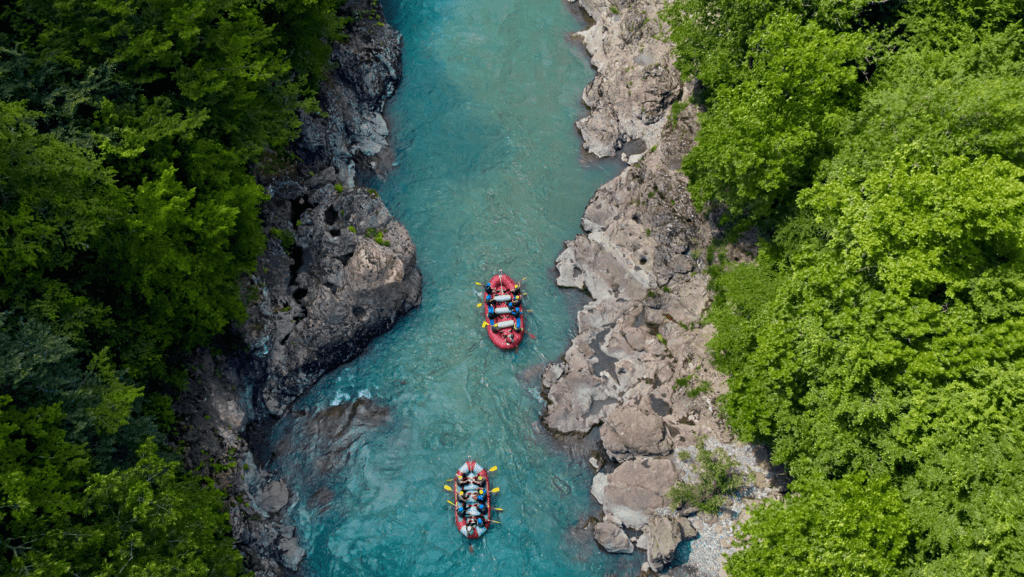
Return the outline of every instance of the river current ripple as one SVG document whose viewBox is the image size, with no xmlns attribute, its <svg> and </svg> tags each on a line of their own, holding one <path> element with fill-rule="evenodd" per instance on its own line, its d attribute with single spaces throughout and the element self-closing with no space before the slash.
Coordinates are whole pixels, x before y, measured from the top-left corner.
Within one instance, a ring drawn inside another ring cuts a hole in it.
<svg viewBox="0 0 1024 577">
<path fill-rule="evenodd" d="M 387 110 L 396 160 L 385 180 L 374 184 L 387 205 L 412 234 L 424 279 L 423 304 L 357 359 L 326 376 L 298 403 L 313 411 L 364 397 L 388 408 L 386 423 L 366 436 L 347 464 L 324 478 L 304 474 L 300 464 L 317 455 L 278 455 L 273 466 L 287 479 L 295 497 L 289 512 L 309 553 L 303 567 L 308 575 L 521 575 L 563 577 L 637 573 L 642 558 L 602 555 L 588 533 L 572 529 L 596 512 L 589 495 L 591 472 L 582 459 L 573 457 L 541 427 L 540 369 L 563 353 L 575 329 L 575 313 L 586 297 L 554 287 L 552 266 L 563 242 L 578 233 L 581 214 L 594 191 L 623 168 L 617 161 L 597 161 L 582 152 L 574 122 L 585 114 L 580 94 L 594 75 L 583 47 L 570 35 L 586 26 L 563 0 L 384 0 L 387 19 L 404 34 L 404 80 Z M 466 540 L 456 532 L 442 486 L 468 454 L 499 470 L 494 475 L 499 521 L 470 554 Z M 481 327 L 476 281 L 483 282 L 499 269 L 526 280 L 529 336 L 517 352 L 501 352 L 489 343 Z M 278 427 L 270 435 L 299 434 Z"/>
</svg>

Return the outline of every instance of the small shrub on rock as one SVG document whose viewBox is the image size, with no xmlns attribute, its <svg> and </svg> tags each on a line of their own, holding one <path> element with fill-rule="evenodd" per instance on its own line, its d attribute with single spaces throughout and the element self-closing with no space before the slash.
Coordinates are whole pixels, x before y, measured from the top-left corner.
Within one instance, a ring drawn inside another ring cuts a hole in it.
<svg viewBox="0 0 1024 577">
<path fill-rule="evenodd" d="M 750 475 L 741 472 L 739 463 L 721 448 L 717 448 L 712 451 L 707 449 L 704 437 L 699 437 L 697 444 L 698 453 L 696 457 L 699 479 L 696 485 L 680 482 L 670 489 L 666 496 L 676 508 L 686 503 L 710 514 L 716 514 L 725 503 L 727 495 L 739 490 L 743 485 L 751 481 Z M 684 460 L 692 459 L 688 453 L 680 452 L 680 458 Z"/>
</svg>

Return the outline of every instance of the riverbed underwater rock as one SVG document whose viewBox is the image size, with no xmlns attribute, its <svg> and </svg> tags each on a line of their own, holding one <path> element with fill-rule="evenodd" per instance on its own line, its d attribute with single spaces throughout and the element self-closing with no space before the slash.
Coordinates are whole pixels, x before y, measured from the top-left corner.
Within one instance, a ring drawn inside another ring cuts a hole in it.
<svg viewBox="0 0 1024 577">
<path fill-rule="evenodd" d="M 285 478 L 272 472 L 275 454 L 264 435 L 272 422 L 284 416 L 291 427 L 319 427 L 323 435 L 304 435 L 322 442 L 323 459 L 315 466 L 341 468 L 367 432 L 385 421 L 381 408 L 359 402 L 310 414 L 292 414 L 290 405 L 326 373 L 361 353 L 373 338 L 390 329 L 399 317 L 420 304 L 422 277 L 416 266 L 416 250 L 406 229 L 391 214 L 372 189 L 356 186 L 361 175 L 380 174 L 391 163 L 382 108 L 401 80 L 401 35 L 384 21 L 380 5 L 370 0 L 351 0 L 341 9 L 359 18 L 345 29 L 349 42 L 333 44 L 332 60 L 339 65 L 321 85 L 321 114 L 300 113 L 303 133 L 288 152 L 270 153 L 255 169 L 270 198 L 261 209 L 268 245 L 253 274 L 242 282 L 241 292 L 248 305 L 248 319 L 214 348 L 195 351 L 187 358 L 189 385 L 173 407 L 182 420 L 177 441 L 187 467 L 210 477 L 227 493 L 233 535 L 249 569 L 258 577 L 287 575 L 298 569 L 306 553 L 288 515 L 296 499 Z"/>
<path fill-rule="evenodd" d="M 679 167 L 698 130 L 697 106 L 689 103 L 670 114 L 674 102 L 688 103 L 695 82 L 681 83 L 657 15 L 667 0 L 637 0 L 613 3 L 606 0 L 578 0 L 596 23 L 580 34 L 598 72 L 582 96 L 590 114 L 577 123 L 587 151 L 604 158 L 630 149 L 624 159 L 631 165 L 595 192 L 582 217 L 583 233 L 567 243 L 555 263 L 558 286 L 584 290 L 594 299 L 578 313 L 578 330 L 563 358 L 545 369 L 541 383 L 548 402 L 542 421 L 551 432 L 583 436 L 597 426 L 609 462 L 594 475 L 592 493 L 604 510 L 606 520 L 626 531 L 641 531 L 635 547 L 647 552 L 646 569 L 659 573 L 716 577 L 732 547 L 732 530 L 747 508 L 760 500 L 777 497 L 785 488 L 785 476 L 769 464 L 766 449 L 736 441 L 714 400 L 727 390 L 726 376 L 714 370 L 706 346 L 715 329 L 700 322 L 712 296 L 708 287 L 707 250 L 719 233 L 712 218 L 695 210 Z M 725 509 L 691 523 L 687 516 L 695 511 L 675 511 L 664 495 L 677 481 L 697 482 L 696 441 L 703 436 L 710 448 L 721 447 L 757 480 L 732 498 Z M 617 534 L 610 527 L 594 537 L 608 552 Z M 689 541 L 688 560 L 681 567 L 675 553 L 682 541 Z M 738 245 L 729 254 L 750 259 L 753 248 Z"/>
</svg>

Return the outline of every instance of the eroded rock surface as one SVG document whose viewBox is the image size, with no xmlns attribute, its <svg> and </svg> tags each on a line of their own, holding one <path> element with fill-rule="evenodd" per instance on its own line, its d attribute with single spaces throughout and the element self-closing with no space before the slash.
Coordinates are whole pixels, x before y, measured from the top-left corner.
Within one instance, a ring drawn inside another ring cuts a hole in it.
<svg viewBox="0 0 1024 577">
<path fill-rule="evenodd" d="M 175 412 L 184 417 L 175 436 L 177 447 L 181 449 L 186 468 L 212 478 L 217 486 L 228 493 L 227 503 L 235 544 L 245 555 L 247 567 L 259 577 L 272 577 L 296 570 L 306 553 L 295 533 L 295 528 L 285 517 L 292 497 L 285 481 L 257 466 L 249 444 L 242 434 L 251 421 L 246 401 L 247 382 L 253 374 L 253 364 L 242 355 L 224 356 L 202 350 L 196 352 L 187 363 L 189 367 L 189 387 L 174 403 Z"/>
<path fill-rule="evenodd" d="M 190 384 L 173 408 L 183 420 L 176 439 L 188 467 L 211 477 L 227 494 L 233 535 L 248 568 L 258 577 L 276 577 L 297 571 L 307 552 L 288 515 L 297 498 L 283 478 L 270 472 L 271 449 L 301 451 L 312 458 L 298 467 L 316 474 L 342 467 L 370 429 L 384 421 L 386 411 L 360 402 L 311 414 L 292 414 L 288 408 L 325 373 L 360 353 L 374 337 L 391 328 L 400 316 L 420 303 L 421 274 L 416 267 L 416 250 L 405 228 L 392 215 L 372 190 L 356 186 L 358 176 L 391 164 L 386 142 L 388 130 L 381 113 L 401 78 L 401 34 L 384 22 L 379 4 L 370 0 L 351 0 L 341 9 L 359 17 L 346 29 L 350 42 L 333 45 L 332 59 L 338 66 L 321 85 L 321 115 L 301 113 L 303 132 L 288 154 L 269 151 L 256 167 L 257 176 L 272 198 L 261 207 L 269 245 L 241 289 L 250 314 L 244 326 L 224 337 L 228 354 L 199 349 L 189 358 Z M 314 427 L 302 437 L 316 443 L 317 447 L 267 448 L 260 431 L 282 416 L 287 427 Z"/>
<path fill-rule="evenodd" d="M 676 549 L 683 538 L 681 527 L 677 519 L 671 516 L 658 516 L 653 518 L 644 531 L 644 535 L 647 553 L 647 561 L 655 571 L 662 571 L 674 560 Z"/>
<path fill-rule="evenodd" d="M 337 190 L 337 172 L 330 166 L 303 187 L 290 183 L 278 184 L 275 199 L 264 209 L 267 228 L 292 234 L 294 246 L 273 237 L 261 262 L 269 263 L 255 277 L 262 296 L 250 308 L 246 337 L 250 346 L 266 358 L 266 378 L 259 397 L 270 414 L 280 416 L 290 404 L 325 373 L 359 354 L 372 338 L 389 330 L 400 316 L 419 304 L 422 277 L 416 266 L 416 250 L 404 226 L 394 218 L 376 195 L 363 188 Z"/>
<path fill-rule="evenodd" d="M 611 474 L 599 473 L 594 477 L 591 493 L 603 507 L 606 514 L 615 516 L 626 527 L 638 530 L 649 522 L 652 514 L 667 507 L 669 503 L 663 495 L 677 482 L 678 474 L 675 466 L 670 459 L 643 459 L 630 461 L 619 466 Z"/>
<path fill-rule="evenodd" d="M 589 116 L 577 122 L 587 150 L 600 157 L 611 156 L 629 141 L 641 140 L 650 146 L 657 140 L 667 120 L 666 113 L 670 106 L 682 98 L 682 88 L 678 73 L 672 63 L 669 44 L 656 39 L 664 30 L 657 17 L 657 12 L 665 2 L 658 0 L 635 0 L 628 2 L 601 0 L 579 0 L 581 6 L 596 20 L 596 24 L 580 35 L 598 72 L 583 94 L 583 101 L 592 111 Z"/>
<path fill-rule="evenodd" d="M 591 113 L 577 123 L 587 150 L 601 157 L 621 153 L 630 166 L 595 192 L 582 217 L 583 234 L 568 242 L 556 261 L 557 285 L 585 290 L 594 298 L 578 315 L 578 332 L 561 360 L 546 367 L 542 380 L 548 406 L 541 420 L 555 433 L 584 435 L 600 423 L 600 438 L 610 461 L 595 476 L 591 490 L 607 516 L 630 530 L 642 530 L 635 547 L 648 552 L 647 571 L 716 577 L 723 564 L 722 553 L 732 552 L 732 529 L 750 504 L 779 495 L 786 479 L 769 465 L 765 449 L 736 441 L 713 400 L 727 390 L 726 377 L 714 370 L 706 345 L 714 335 L 714 327 L 700 324 L 712 296 L 708 288 L 706 251 L 718 232 L 711 219 L 695 210 L 679 163 L 692 146 L 698 127 L 696 105 L 678 105 L 674 119 L 669 116 L 675 102 L 688 102 L 695 83 L 681 83 L 657 16 L 667 0 L 578 0 L 596 23 L 581 35 L 598 73 L 582 96 Z M 677 481 L 696 482 L 695 445 L 699 437 L 731 454 L 757 480 L 731 499 L 726 509 L 691 523 L 672 509 L 664 495 Z M 682 539 L 694 539 L 686 567 L 675 566 L 674 552 Z M 751 259 L 753 248 L 737 245 L 728 251 L 731 259 Z M 608 539 L 612 531 L 606 527 L 602 539 Z"/>
<path fill-rule="evenodd" d="M 416 251 L 408 233 L 371 189 L 354 186 L 357 168 L 378 169 L 390 150 L 385 147 L 388 131 L 380 113 L 401 78 L 401 35 L 383 21 L 378 4 L 354 0 L 345 9 L 362 14 L 349 31 L 348 43 L 335 43 L 332 58 L 339 66 L 321 86 L 322 115 L 303 115 L 303 134 L 293 147 L 302 165 L 262 176 L 271 199 L 262 207 L 269 243 L 246 290 L 252 301 L 244 331 L 247 344 L 264 360 L 265 370 L 255 409 L 277 417 L 283 415 L 289 405 L 328 371 L 360 354 L 372 338 L 389 330 L 399 317 L 420 304 L 422 277 L 416 266 Z"/>
</svg>

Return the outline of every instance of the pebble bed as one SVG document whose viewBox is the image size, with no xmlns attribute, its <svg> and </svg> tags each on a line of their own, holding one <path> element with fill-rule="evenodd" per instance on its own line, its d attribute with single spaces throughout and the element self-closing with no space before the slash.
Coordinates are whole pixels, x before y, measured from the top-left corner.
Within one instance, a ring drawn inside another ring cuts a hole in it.
<svg viewBox="0 0 1024 577">
<path fill-rule="evenodd" d="M 677 551 L 677 565 L 663 574 L 674 577 L 680 576 L 695 577 L 724 577 L 724 564 L 727 556 L 737 551 L 737 547 L 732 546 L 736 530 L 741 523 L 740 517 L 752 505 L 769 498 L 779 498 L 779 489 L 771 485 L 779 485 L 778 473 L 768 469 L 768 463 L 757 454 L 767 455 L 765 448 L 742 443 L 723 443 L 708 437 L 705 448 L 713 451 L 717 448 L 721 448 L 738 462 L 742 471 L 754 475 L 759 474 L 768 481 L 768 488 L 749 484 L 737 494 L 729 497 L 720 515 L 713 517 L 703 514 L 689 518 L 700 536 L 695 540 L 682 543 Z M 681 461 L 676 462 L 682 472 L 681 479 L 686 482 L 695 483 L 698 479 L 695 469 L 695 458 Z M 695 457 L 697 453 L 697 447 L 685 447 L 684 451 Z"/>
</svg>

